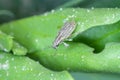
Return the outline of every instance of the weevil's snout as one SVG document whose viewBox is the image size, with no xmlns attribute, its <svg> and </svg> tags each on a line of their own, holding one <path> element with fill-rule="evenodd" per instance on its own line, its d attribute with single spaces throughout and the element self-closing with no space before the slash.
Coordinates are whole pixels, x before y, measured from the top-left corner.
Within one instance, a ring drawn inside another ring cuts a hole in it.
<svg viewBox="0 0 120 80">
<path fill-rule="evenodd" d="M 57 49 L 58 45 L 57 43 L 57 45 L 55 44 L 54 43 L 52 47 L 55 49 Z"/>
</svg>

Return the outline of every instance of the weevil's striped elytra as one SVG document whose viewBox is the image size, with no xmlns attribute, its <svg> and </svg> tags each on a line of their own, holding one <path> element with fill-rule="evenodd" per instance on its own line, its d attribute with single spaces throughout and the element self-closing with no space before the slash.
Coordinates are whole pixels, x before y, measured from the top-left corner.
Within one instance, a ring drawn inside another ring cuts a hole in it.
<svg viewBox="0 0 120 80">
<path fill-rule="evenodd" d="M 73 31 L 75 30 L 76 26 L 75 22 L 73 21 L 68 21 L 70 22 L 66 22 L 61 29 L 58 34 L 54 41 L 52 46 L 54 46 L 52 47 L 56 49 L 59 45 L 59 44 L 69 37 L 70 37 Z"/>
</svg>

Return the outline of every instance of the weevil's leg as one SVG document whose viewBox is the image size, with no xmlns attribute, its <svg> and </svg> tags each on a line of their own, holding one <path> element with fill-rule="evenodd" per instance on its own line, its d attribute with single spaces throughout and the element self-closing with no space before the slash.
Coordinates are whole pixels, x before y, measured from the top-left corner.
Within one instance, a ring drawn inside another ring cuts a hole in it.
<svg viewBox="0 0 120 80">
<path fill-rule="evenodd" d="M 65 40 L 67 41 L 72 41 L 74 40 L 69 38 L 67 39 Z"/>
<path fill-rule="evenodd" d="M 62 42 L 66 48 L 67 47 L 69 46 L 70 45 L 64 42 Z"/>
</svg>

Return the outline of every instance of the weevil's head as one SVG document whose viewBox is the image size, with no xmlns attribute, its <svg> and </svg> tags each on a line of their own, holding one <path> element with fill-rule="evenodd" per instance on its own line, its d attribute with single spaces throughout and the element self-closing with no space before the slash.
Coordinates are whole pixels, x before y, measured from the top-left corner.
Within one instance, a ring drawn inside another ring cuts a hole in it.
<svg viewBox="0 0 120 80">
<path fill-rule="evenodd" d="M 57 49 L 57 48 L 59 44 L 53 43 L 52 47 L 55 49 Z"/>
</svg>

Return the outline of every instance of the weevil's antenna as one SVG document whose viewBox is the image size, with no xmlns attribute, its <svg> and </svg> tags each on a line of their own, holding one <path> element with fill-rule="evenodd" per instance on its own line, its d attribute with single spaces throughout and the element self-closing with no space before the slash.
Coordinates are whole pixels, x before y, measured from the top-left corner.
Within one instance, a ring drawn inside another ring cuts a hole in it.
<svg viewBox="0 0 120 80">
<path fill-rule="evenodd" d="M 46 50 L 47 49 L 52 48 L 52 46 L 47 46 L 43 48 L 42 49 L 42 50 Z"/>
<path fill-rule="evenodd" d="M 53 48 L 53 54 L 54 56 L 57 55 L 57 47 L 53 47 L 51 44 L 50 46 L 48 46 L 42 49 L 43 50 L 47 50 L 51 48 L 52 50 Z M 55 50 L 55 51 L 54 52 L 54 50 Z"/>
</svg>

